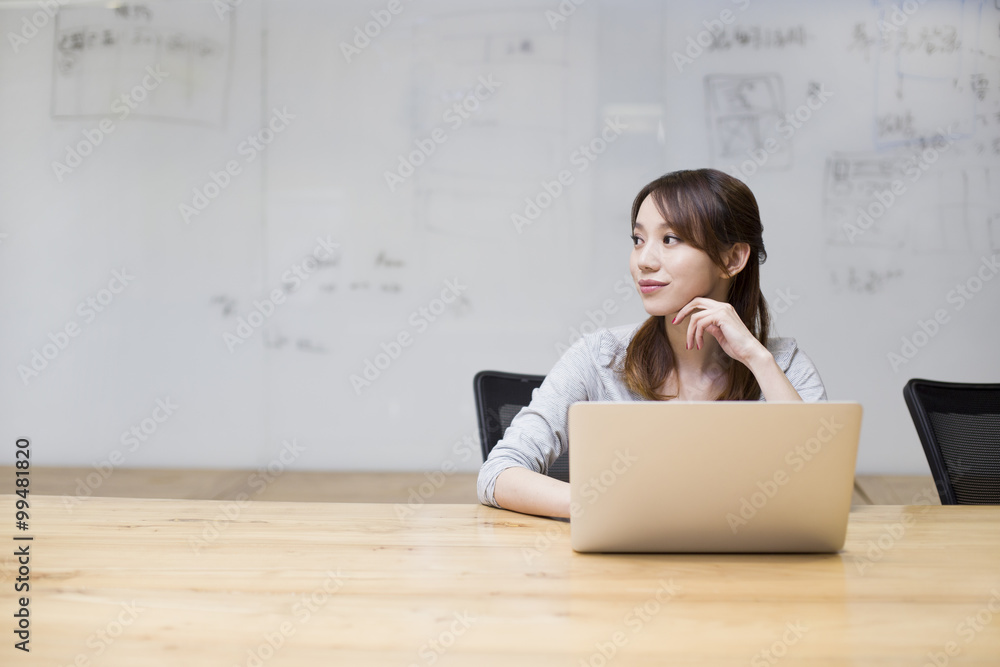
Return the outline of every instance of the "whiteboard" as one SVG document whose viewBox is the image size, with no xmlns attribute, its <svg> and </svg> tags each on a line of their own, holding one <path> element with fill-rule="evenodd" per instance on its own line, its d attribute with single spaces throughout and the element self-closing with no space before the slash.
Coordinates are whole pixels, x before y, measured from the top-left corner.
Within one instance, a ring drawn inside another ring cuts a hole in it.
<svg viewBox="0 0 1000 667">
<path fill-rule="evenodd" d="M 0 109 L 0 289 L 2 438 L 31 437 L 39 464 L 78 466 L 280 468 L 342 470 L 475 470 L 480 464 L 471 380 L 483 368 L 545 374 L 580 333 L 646 318 L 628 275 L 630 204 L 641 185 L 669 170 L 712 166 L 742 178 L 758 197 L 768 255 L 761 277 L 779 335 L 794 337 L 818 367 L 831 400 L 858 400 L 865 408 L 857 470 L 863 473 L 925 474 L 928 468 L 901 395 L 907 378 L 997 382 L 1000 285 L 992 259 L 1000 250 L 1000 11 L 994 2 L 845 3 L 599 1 L 466 3 L 438 0 L 415 3 L 234 0 L 230 2 L 145 2 L 118 7 L 68 2 L 49 15 L 34 3 L 1 3 Z"/>
</svg>

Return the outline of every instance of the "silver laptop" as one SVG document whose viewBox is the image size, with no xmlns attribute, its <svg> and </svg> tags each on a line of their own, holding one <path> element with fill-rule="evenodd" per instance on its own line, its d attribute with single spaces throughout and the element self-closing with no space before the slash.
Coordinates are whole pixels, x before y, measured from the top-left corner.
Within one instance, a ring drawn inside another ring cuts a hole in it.
<svg viewBox="0 0 1000 667">
<path fill-rule="evenodd" d="M 577 552 L 836 552 L 843 547 L 851 501 L 862 408 L 857 402 L 800 402 L 644 401 L 636 402 L 576 402 L 569 409 L 571 509 L 571 546 Z"/>
</svg>

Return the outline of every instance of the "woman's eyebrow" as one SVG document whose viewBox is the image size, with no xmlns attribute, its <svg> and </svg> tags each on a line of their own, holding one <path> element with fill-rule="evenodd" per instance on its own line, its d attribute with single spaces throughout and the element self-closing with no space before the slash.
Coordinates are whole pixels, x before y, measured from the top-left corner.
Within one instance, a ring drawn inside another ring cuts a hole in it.
<svg viewBox="0 0 1000 667">
<path fill-rule="evenodd" d="M 662 228 L 670 228 L 670 224 L 665 221 L 658 223 L 653 227 Z M 640 222 L 636 221 L 634 226 L 639 229 L 645 231 L 644 225 Z"/>
</svg>

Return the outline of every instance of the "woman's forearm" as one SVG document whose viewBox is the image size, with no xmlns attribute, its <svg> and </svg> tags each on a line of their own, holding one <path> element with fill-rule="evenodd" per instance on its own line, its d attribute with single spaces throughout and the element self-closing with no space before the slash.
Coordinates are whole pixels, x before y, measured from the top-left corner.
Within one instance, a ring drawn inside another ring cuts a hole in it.
<svg viewBox="0 0 1000 667">
<path fill-rule="evenodd" d="M 757 380 L 764 398 L 767 402 L 784 401 L 802 401 L 801 397 L 778 365 L 771 353 L 765 349 L 762 353 L 757 356 L 748 366 Z"/>
<path fill-rule="evenodd" d="M 506 509 L 533 515 L 568 518 L 570 514 L 570 489 L 569 484 L 522 467 L 505 468 L 498 476 L 494 486 L 494 498 L 497 504 Z"/>
</svg>

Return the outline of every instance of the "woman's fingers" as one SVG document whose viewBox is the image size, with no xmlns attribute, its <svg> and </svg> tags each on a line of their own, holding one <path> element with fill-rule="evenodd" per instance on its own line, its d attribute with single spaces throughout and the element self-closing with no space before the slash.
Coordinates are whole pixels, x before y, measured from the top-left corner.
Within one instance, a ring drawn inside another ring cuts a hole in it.
<svg viewBox="0 0 1000 667">
<path fill-rule="evenodd" d="M 699 311 L 697 324 L 694 329 L 693 344 L 697 349 L 700 349 L 703 342 L 704 328 L 709 321 L 707 318 L 707 311 Z"/>
<path fill-rule="evenodd" d="M 710 323 L 705 329 L 708 333 L 712 335 L 722 344 L 725 340 L 725 336 L 723 331 L 721 327 L 714 323 Z M 723 344 L 723 348 L 725 352 L 725 347 Z"/>
<path fill-rule="evenodd" d="M 734 310 L 730 304 L 709 299 L 705 297 L 696 297 L 680 309 L 672 322 L 676 324 L 690 315 L 686 336 L 686 349 L 701 349 L 704 344 L 704 336 L 706 331 L 718 339 L 721 344 L 726 338 L 726 326 L 727 322 L 738 328 L 743 324 L 736 315 Z"/>
<path fill-rule="evenodd" d="M 699 310 L 691 315 L 686 337 L 687 349 L 698 347 L 700 350 L 700 346 L 703 342 L 703 329 L 705 325 L 706 318 L 711 316 L 710 312 L 705 310 Z"/>
<path fill-rule="evenodd" d="M 684 318 L 696 308 L 705 308 L 713 304 L 718 304 L 716 301 L 702 297 L 695 297 L 680 309 L 672 322 L 674 324 L 681 322 Z"/>
<path fill-rule="evenodd" d="M 757 342 L 753 335 L 742 321 L 731 304 L 697 296 L 680 309 L 672 323 L 681 323 L 688 316 L 688 325 L 685 336 L 686 349 L 701 349 L 704 345 L 704 337 L 706 332 L 716 338 L 724 352 L 729 356 L 742 362 L 747 351 Z"/>
</svg>

